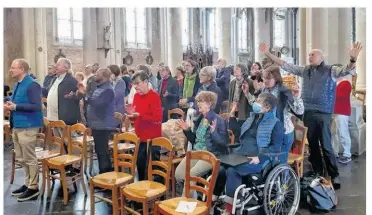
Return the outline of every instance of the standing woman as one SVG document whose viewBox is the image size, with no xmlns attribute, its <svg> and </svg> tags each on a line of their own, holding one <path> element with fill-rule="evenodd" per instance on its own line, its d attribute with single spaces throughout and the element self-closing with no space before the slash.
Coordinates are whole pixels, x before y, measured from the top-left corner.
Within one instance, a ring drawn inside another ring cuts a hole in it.
<svg viewBox="0 0 372 215">
<path fill-rule="evenodd" d="M 176 73 L 175 78 L 177 80 L 179 87 L 179 95 L 182 96 L 183 92 L 183 83 L 185 74 L 184 70 L 182 66 L 178 66 L 176 69 Z"/>
<path fill-rule="evenodd" d="M 260 82 L 264 81 L 262 79 L 262 67 L 260 63 L 258 62 L 256 62 L 252 64 L 250 72 L 250 77 L 253 81 L 256 80 L 259 82 Z"/>
<path fill-rule="evenodd" d="M 200 86 L 200 82 L 199 77 L 197 70 L 197 66 L 196 62 L 190 59 L 185 62 L 185 70 L 186 74 L 184 78 L 182 98 L 180 99 L 179 104 L 182 108 L 183 107 L 188 103 L 193 102 Z"/>
<path fill-rule="evenodd" d="M 112 87 L 113 87 L 115 94 L 115 99 L 114 104 L 115 108 L 114 111 L 123 114 L 125 113 L 125 105 L 124 101 L 126 89 L 126 84 L 124 80 L 122 79 L 121 72 L 119 66 L 115 65 L 109 65 L 108 67 L 112 73 L 110 78 Z"/>
</svg>

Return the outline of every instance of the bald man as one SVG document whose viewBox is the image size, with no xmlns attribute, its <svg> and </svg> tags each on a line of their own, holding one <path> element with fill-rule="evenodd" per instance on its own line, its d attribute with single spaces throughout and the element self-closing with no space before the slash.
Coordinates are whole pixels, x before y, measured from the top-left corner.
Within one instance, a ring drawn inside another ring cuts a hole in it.
<svg viewBox="0 0 372 215">
<path fill-rule="evenodd" d="M 111 166 L 110 159 L 108 151 L 108 145 L 109 139 L 111 132 L 115 130 L 116 126 L 116 122 L 114 119 L 114 110 L 115 94 L 110 82 L 111 71 L 107 68 L 100 68 L 96 73 L 95 81 L 97 82 L 97 86 L 92 95 L 87 94 L 86 87 L 82 84 L 78 84 L 78 94 L 86 96 L 85 100 L 88 106 L 87 111 L 87 117 L 88 127 L 92 129 L 92 135 L 94 139 L 95 145 L 95 151 L 97 154 L 99 166 L 99 172 L 100 174 L 111 171 Z"/>
<path fill-rule="evenodd" d="M 287 63 L 281 59 L 269 52 L 269 46 L 265 43 L 260 44 L 259 50 L 277 64 L 284 70 L 292 74 L 299 76 L 303 78 L 302 94 L 305 110 L 303 122 L 308 129 L 307 135 L 310 151 L 310 155 L 309 159 L 315 172 L 323 175 L 324 171 L 319 142 L 321 146 L 326 167 L 328 173 L 331 177 L 334 188 L 339 189 L 341 185 L 339 179 L 339 174 L 335 155 L 332 147 L 331 138 L 331 133 L 330 129 L 335 100 L 336 86 L 336 79 L 351 74 L 355 74 L 355 65 L 358 56 L 362 48 L 361 44 L 358 42 L 352 45 L 349 52 L 350 60 L 347 65 L 343 67 L 327 65 L 324 61 L 324 56 L 322 51 L 318 49 L 312 50 L 309 55 L 309 66 L 300 66 Z"/>
</svg>

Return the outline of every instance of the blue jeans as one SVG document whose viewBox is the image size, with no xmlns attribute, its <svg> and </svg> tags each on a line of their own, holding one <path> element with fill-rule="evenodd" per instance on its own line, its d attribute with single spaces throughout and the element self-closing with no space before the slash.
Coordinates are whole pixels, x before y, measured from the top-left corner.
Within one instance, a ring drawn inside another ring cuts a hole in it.
<svg viewBox="0 0 372 215">
<path fill-rule="evenodd" d="M 263 167 L 264 162 L 262 161 L 261 160 L 259 164 L 251 164 L 247 163 L 239 165 L 235 167 L 231 167 L 227 169 L 226 192 L 227 196 L 232 197 L 233 199 L 235 191 L 242 183 L 242 178 L 250 174 L 260 173 Z"/>
<path fill-rule="evenodd" d="M 284 140 L 282 148 L 282 152 L 284 152 L 284 154 L 280 155 L 280 160 L 282 164 L 286 164 L 288 159 L 288 155 L 294 141 L 294 131 L 292 132 L 284 135 Z"/>
</svg>

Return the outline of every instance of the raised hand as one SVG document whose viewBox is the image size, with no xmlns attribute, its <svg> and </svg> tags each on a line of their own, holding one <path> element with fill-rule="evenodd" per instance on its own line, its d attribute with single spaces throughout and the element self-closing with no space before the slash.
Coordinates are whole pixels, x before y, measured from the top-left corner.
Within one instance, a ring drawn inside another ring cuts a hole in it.
<svg viewBox="0 0 372 215">
<path fill-rule="evenodd" d="M 210 124 L 210 132 L 213 133 L 214 132 L 216 128 L 217 120 L 216 119 L 212 121 L 212 124 Z"/>
<path fill-rule="evenodd" d="M 176 122 L 178 126 L 178 127 L 184 129 L 182 130 L 187 130 L 191 127 L 182 119 L 180 119 Z"/>
<path fill-rule="evenodd" d="M 249 164 L 259 164 L 260 162 L 259 158 L 257 157 L 248 157 L 248 160 L 250 160 Z"/>
<path fill-rule="evenodd" d="M 243 82 L 242 86 L 241 87 L 244 94 L 247 94 L 249 89 L 249 83 L 247 82 Z"/>
<path fill-rule="evenodd" d="M 269 50 L 269 45 L 266 43 L 261 43 L 259 46 L 259 50 L 260 52 L 265 54 L 268 53 L 269 53 L 270 49 Z"/>
<path fill-rule="evenodd" d="M 349 53 L 350 57 L 355 59 L 356 60 L 359 54 L 363 47 L 362 46 L 360 42 L 355 42 L 350 49 Z"/>
<path fill-rule="evenodd" d="M 299 97 L 300 95 L 300 89 L 297 83 L 293 85 L 291 91 L 292 89 L 292 93 L 295 97 Z"/>
</svg>

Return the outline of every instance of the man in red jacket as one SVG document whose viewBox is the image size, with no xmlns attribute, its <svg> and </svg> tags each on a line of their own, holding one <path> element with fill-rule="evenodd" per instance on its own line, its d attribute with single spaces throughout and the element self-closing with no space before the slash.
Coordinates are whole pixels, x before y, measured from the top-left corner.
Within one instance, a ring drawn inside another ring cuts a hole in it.
<svg viewBox="0 0 372 215">
<path fill-rule="evenodd" d="M 145 180 L 147 160 L 147 140 L 159 137 L 161 137 L 162 113 L 162 107 L 160 97 L 158 93 L 152 89 L 148 87 L 149 78 L 148 74 L 144 71 L 137 71 L 132 77 L 132 85 L 136 91 L 133 101 L 132 105 L 127 105 L 126 110 L 128 115 L 126 116 L 134 120 L 134 124 L 135 132 L 140 139 L 140 143 L 137 161 L 137 165 L 138 177 L 139 181 Z M 155 160 L 160 160 L 160 149 L 153 150 L 152 159 Z"/>
<path fill-rule="evenodd" d="M 337 129 L 337 135 L 343 149 L 343 155 L 339 158 L 339 162 L 345 164 L 351 161 L 351 155 L 350 151 L 351 147 L 351 140 L 349 131 L 348 126 L 349 117 L 351 114 L 350 93 L 351 95 L 352 86 L 349 80 L 347 80 L 347 76 L 338 80 L 337 81 L 336 96 L 334 110 L 336 127 Z"/>
</svg>

